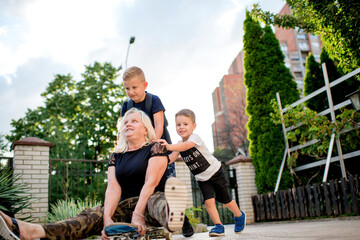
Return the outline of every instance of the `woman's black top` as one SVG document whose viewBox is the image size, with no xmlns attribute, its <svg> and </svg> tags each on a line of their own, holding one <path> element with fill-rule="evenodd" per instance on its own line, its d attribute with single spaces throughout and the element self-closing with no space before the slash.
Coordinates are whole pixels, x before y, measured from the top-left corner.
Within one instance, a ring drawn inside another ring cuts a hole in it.
<svg viewBox="0 0 360 240">
<path fill-rule="evenodd" d="M 139 196 L 142 188 L 145 182 L 145 177 L 149 159 L 155 156 L 167 156 L 167 152 L 166 148 L 159 143 L 155 142 L 134 151 L 130 151 L 123 153 L 112 153 L 109 158 L 108 167 L 115 166 L 115 172 L 116 178 L 121 187 L 121 200 L 123 200 L 132 197 Z M 165 184 L 166 180 L 166 174 L 164 174 L 159 184 L 155 189 L 155 191 L 164 191 Z"/>
</svg>

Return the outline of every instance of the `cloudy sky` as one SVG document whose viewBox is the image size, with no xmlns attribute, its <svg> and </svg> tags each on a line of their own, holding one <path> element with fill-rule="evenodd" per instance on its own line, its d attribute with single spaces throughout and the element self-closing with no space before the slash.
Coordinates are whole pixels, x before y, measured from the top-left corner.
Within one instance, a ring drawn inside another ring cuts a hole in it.
<svg viewBox="0 0 360 240">
<path fill-rule="evenodd" d="M 130 48 L 127 66 L 137 65 L 143 69 L 149 83 L 148 91 L 159 96 L 165 106 L 172 140 L 176 142 L 181 138 L 175 133 L 174 114 L 182 108 L 191 108 L 197 116 L 197 133 L 203 138 L 209 149 L 213 152 L 213 144 L 211 126 L 214 120 L 211 94 L 227 72 L 230 65 L 243 46 L 243 22 L 245 18 L 245 9 L 250 9 L 253 3 L 259 3 L 264 10 L 279 12 L 286 2 L 281 0 L 103 0 L 0 0 L 0 133 L 9 133 L 11 129 L 11 119 L 18 119 L 25 116 L 27 108 L 34 109 L 44 104 L 40 95 L 54 78 L 55 74 L 72 74 L 78 81 L 85 65 L 89 65 L 95 62 L 110 62 L 115 66 L 124 65 L 130 37 L 135 35 L 136 41 Z"/>
</svg>

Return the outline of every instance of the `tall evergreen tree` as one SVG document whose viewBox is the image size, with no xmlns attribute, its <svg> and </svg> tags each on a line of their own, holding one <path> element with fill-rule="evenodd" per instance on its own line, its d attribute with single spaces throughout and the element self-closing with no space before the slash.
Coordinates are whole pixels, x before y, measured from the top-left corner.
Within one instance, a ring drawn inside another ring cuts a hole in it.
<svg viewBox="0 0 360 240">
<path fill-rule="evenodd" d="M 332 88 L 331 87 L 331 92 L 334 106 L 335 105 L 347 100 L 346 95 L 351 93 L 360 88 L 360 81 L 356 80 L 353 76 L 353 78 L 349 79 L 344 82 L 337 85 Z M 338 62 L 340 62 L 336 59 L 332 59 L 329 55 L 325 48 L 323 48 L 320 57 L 321 64 L 325 63 L 328 77 L 330 83 L 345 75 L 345 74 L 342 69 L 338 67 Z M 322 77 L 323 85 L 324 86 L 325 85 L 324 80 Z M 328 104 L 327 102 L 327 106 L 328 108 Z"/>
<path fill-rule="evenodd" d="M 312 53 L 310 53 L 306 60 L 306 71 L 304 81 L 304 95 L 306 96 L 310 94 L 320 88 L 324 86 L 323 72 L 322 71 L 321 64 L 316 61 L 315 58 Z M 311 109 L 315 111 L 320 112 L 328 108 L 328 104 L 327 100 L 326 93 L 322 93 L 312 98 L 312 99 L 306 102 L 306 105 Z"/>
<path fill-rule="evenodd" d="M 281 51 L 279 43 L 272 30 L 269 26 L 261 27 L 258 21 L 253 20 L 248 11 L 244 23 L 244 47 L 245 57 L 244 61 L 245 69 L 245 84 L 247 88 L 247 103 L 246 112 L 250 119 L 247 124 L 248 136 L 250 143 L 250 156 L 254 163 L 256 174 L 256 183 L 259 193 L 261 193 L 274 190 L 275 185 L 284 150 L 284 138 L 280 125 L 275 125 L 271 120 L 270 115 L 273 111 L 271 104 L 271 100 L 276 98 L 276 92 L 279 92 L 283 106 L 299 99 L 299 94 L 292 76 L 286 67 L 284 61 L 284 57 Z M 284 171 L 281 183 L 283 187 L 288 187 L 290 183 L 289 171 Z"/>
<path fill-rule="evenodd" d="M 304 95 L 306 96 L 317 90 L 325 85 L 323 72 L 322 68 L 322 64 L 325 63 L 328 77 L 330 83 L 344 75 L 343 71 L 337 66 L 337 60 L 332 60 L 329 56 L 325 48 L 323 48 L 320 57 L 320 63 L 317 62 L 312 54 L 308 56 L 306 64 L 306 72 L 304 80 Z M 338 104 L 346 100 L 346 95 L 354 91 L 360 87 L 360 82 L 353 78 L 346 81 L 331 88 L 331 92 L 334 105 Z M 324 92 L 311 99 L 307 102 L 307 106 L 314 111 L 321 112 L 329 107 L 328 100 L 326 92 Z"/>
</svg>

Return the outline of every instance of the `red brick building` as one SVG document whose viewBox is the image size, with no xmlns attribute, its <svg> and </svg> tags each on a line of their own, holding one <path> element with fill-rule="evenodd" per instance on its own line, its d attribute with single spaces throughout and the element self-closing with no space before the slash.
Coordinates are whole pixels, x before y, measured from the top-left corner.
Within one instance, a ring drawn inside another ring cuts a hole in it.
<svg viewBox="0 0 360 240">
<path fill-rule="evenodd" d="M 248 154 L 247 132 L 245 126 L 247 122 L 248 118 L 245 113 L 246 99 L 246 91 L 243 78 L 244 72 L 243 62 L 244 56 L 243 52 L 241 51 L 230 66 L 227 75 L 223 76 L 218 87 L 214 91 L 212 95 L 215 121 L 212 125 L 214 148 L 221 147 L 227 148 L 237 152 L 239 148 L 246 154 Z M 290 70 L 297 84 L 299 89 L 303 90 L 303 79 L 305 75 L 305 68 L 306 58 L 311 51 L 316 59 L 320 61 L 321 42 L 318 37 L 297 29 L 293 29 L 275 28 L 275 34 L 280 43 L 281 49 L 285 57 L 285 64 Z M 291 10 L 286 3 L 279 14 L 291 14 Z"/>
<path fill-rule="evenodd" d="M 275 27 L 275 34 L 277 39 L 279 40 L 281 49 L 284 54 L 285 58 L 285 65 L 289 68 L 291 72 L 294 77 L 299 89 L 303 90 L 303 79 L 305 76 L 305 70 L 306 58 L 311 51 L 317 61 L 320 61 L 321 46 L 321 42 L 318 36 L 307 33 L 300 29 L 287 29 Z M 291 14 L 291 10 L 288 4 L 285 5 L 280 12 L 281 15 L 287 14 Z"/>
<path fill-rule="evenodd" d="M 246 91 L 243 78 L 244 73 L 243 69 L 243 54 L 241 51 L 231 65 L 226 76 L 224 75 L 219 85 L 212 94 L 214 111 L 215 117 L 215 121 L 212 126 L 214 147 L 223 147 L 231 149 L 236 153 L 240 147 L 247 155 L 248 150 L 247 132 L 245 126 L 248 119 L 245 113 L 246 99 Z"/>
</svg>

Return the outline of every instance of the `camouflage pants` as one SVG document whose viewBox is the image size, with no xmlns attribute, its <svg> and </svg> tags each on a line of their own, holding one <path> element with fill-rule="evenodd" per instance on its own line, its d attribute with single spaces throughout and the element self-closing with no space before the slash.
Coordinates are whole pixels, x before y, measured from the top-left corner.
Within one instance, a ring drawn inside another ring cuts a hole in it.
<svg viewBox="0 0 360 240">
<path fill-rule="evenodd" d="M 51 239 L 81 239 L 89 237 L 93 235 L 100 235 L 103 228 L 103 215 L 104 205 L 99 205 L 83 211 L 78 215 L 72 218 L 62 221 L 43 225 L 46 234 L 46 238 Z M 167 203 L 163 192 L 156 192 L 149 198 L 145 215 L 145 220 L 147 225 L 156 226 L 162 226 L 167 228 L 167 223 L 166 218 L 168 210 Z M 138 201 L 138 197 L 133 197 L 120 202 L 112 218 L 116 222 L 125 222 L 130 223 L 134 209 Z"/>
</svg>

